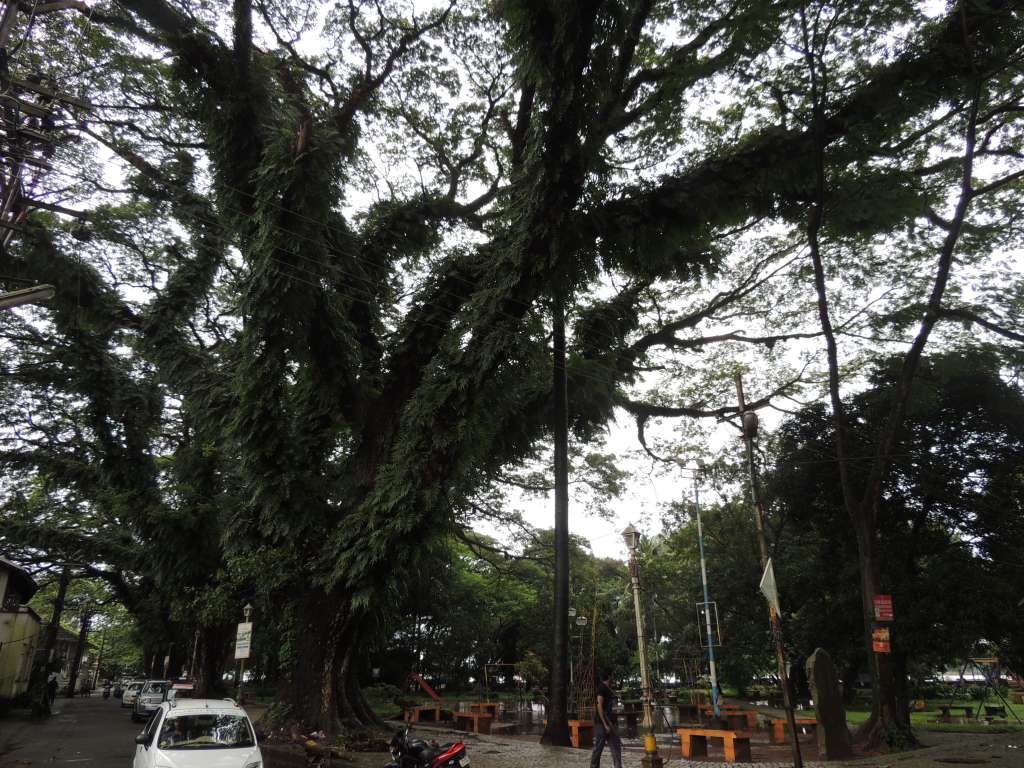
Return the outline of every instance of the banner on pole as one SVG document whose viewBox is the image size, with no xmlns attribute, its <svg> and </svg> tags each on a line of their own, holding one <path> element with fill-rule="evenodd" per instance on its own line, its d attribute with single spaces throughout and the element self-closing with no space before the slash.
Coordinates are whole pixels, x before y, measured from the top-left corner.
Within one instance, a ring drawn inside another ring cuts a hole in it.
<svg viewBox="0 0 1024 768">
<path fill-rule="evenodd" d="M 778 593 L 772 561 L 769 557 L 760 584 L 760 590 L 764 595 L 770 605 L 777 615 L 781 613 Z"/>
<path fill-rule="evenodd" d="M 872 631 L 872 637 L 873 649 L 875 653 L 891 653 L 890 632 L 889 627 L 875 627 Z"/>
<path fill-rule="evenodd" d="M 252 635 L 252 622 L 244 622 L 237 625 L 236 641 L 234 658 L 237 660 L 250 658 L 251 643 Z"/>
<path fill-rule="evenodd" d="M 883 594 L 876 594 L 873 599 L 875 618 L 876 621 L 893 621 L 894 617 L 893 604 L 891 595 Z"/>
</svg>

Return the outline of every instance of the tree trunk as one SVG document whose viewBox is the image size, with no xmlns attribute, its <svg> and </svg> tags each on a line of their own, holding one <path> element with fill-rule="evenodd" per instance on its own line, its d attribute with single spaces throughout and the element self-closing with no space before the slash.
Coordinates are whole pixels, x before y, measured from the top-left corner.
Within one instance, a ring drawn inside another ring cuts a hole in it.
<svg viewBox="0 0 1024 768">
<path fill-rule="evenodd" d="M 553 303 L 554 404 L 553 408 L 555 498 L 555 557 L 553 626 L 554 630 L 553 655 L 550 674 L 550 692 L 547 710 L 547 724 L 540 743 L 568 747 L 571 743 L 567 714 L 569 678 L 568 655 L 569 547 L 568 512 L 568 442 L 567 389 L 565 363 L 565 333 L 564 300 L 560 291 Z"/>
<path fill-rule="evenodd" d="M 91 614 L 87 612 L 83 612 L 77 645 L 74 660 L 70 671 L 68 685 L 68 696 L 72 698 L 75 694 L 88 634 Z"/>
<path fill-rule="evenodd" d="M 47 688 L 48 677 L 51 672 L 59 670 L 59 663 L 55 663 L 53 657 L 65 603 L 67 590 L 70 583 L 70 570 L 65 566 L 62 570 L 58 585 L 58 591 L 53 602 L 53 609 L 47 626 L 41 651 L 32 673 L 31 690 L 36 714 L 49 714 L 49 700 Z"/>
<path fill-rule="evenodd" d="M 228 662 L 232 625 L 218 625 L 213 627 L 199 627 L 198 646 L 195 650 L 195 668 L 193 675 L 197 696 L 215 698 L 225 695 L 228 691 L 221 677 Z"/>
<path fill-rule="evenodd" d="M 874 526 L 868 526 L 859 520 L 856 529 L 864 627 L 865 648 L 872 676 L 873 687 L 872 714 L 857 733 L 858 739 L 865 739 L 869 748 L 876 747 L 893 739 L 895 733 L 901 733 L 900 739 L 903 744 L 913 743 L 908 713 L 899 709 L 891 653 L 875 653 L 873 646 L 872 630 L 874 625 L 874 596 L 880 592 L 881 580 L 880 576 L 881 568 L 877 535 Z"/>
<path fill-rule="evenodd" d="M 305 729 L 337 733 L 346 728 L 357 728 L 380 723 L 365 701 L 358 682 L 357 666 L 358 652 L 358 616 L 353 613 L 348 597 L 340 593 L 309 589 L 297 605 L 294 633 L 294 652 L 289 679 L 284 682 L 280 698 L 287 709 L 287 717 Z"/>
</svg>

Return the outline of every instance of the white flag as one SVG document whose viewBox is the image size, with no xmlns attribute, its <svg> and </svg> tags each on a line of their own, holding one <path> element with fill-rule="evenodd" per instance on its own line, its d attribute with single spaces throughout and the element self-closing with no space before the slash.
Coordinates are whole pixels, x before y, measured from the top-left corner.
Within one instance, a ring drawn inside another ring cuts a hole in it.
<svg viewBox="0 0 1024 768">
<path fill-rule="evenodd" d="M 760 591 L 763 593 L 770 605 L 777 614 L 781 613 L 777 588 L 773 567 L 771 559 L 769 559 L 765 568 L 760 584 Z"/>
</svg>

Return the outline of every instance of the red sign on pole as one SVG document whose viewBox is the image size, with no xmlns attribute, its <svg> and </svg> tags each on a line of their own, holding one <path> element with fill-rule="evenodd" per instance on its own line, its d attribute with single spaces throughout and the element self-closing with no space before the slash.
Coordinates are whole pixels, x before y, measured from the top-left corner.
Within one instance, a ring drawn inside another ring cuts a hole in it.
<svg viewBox="0 0 1024 768">
<path fill-rule="evenodd" d="M 890 634 L 890 630 L 886 627 L 877 627 L 872 630 L 873 651 L 877 653 L 891 653 Z"/>
<path fill-rule="evenodd" d="M 894 616 L 892 599 L 891 595 L 879 594 L 874 596 L 874 611 L 876 621 L 893 621 Z"/>
</svg>

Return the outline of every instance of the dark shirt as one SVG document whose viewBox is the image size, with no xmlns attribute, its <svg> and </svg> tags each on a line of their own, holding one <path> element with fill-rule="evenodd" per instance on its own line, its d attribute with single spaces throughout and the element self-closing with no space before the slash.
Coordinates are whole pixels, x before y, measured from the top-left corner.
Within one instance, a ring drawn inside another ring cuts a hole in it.
<svg viewBox="0 0 1024 768">
<path fill-rule="evenodd" d="M 605 716 L 609 722 L 614 723 L 614 717 L 613 710 L 615 695 L 611 688 L 606 684 L 602 682 L 597 686 L 596 696 L 603 697 L 603 709 Z"/>
</svg>

